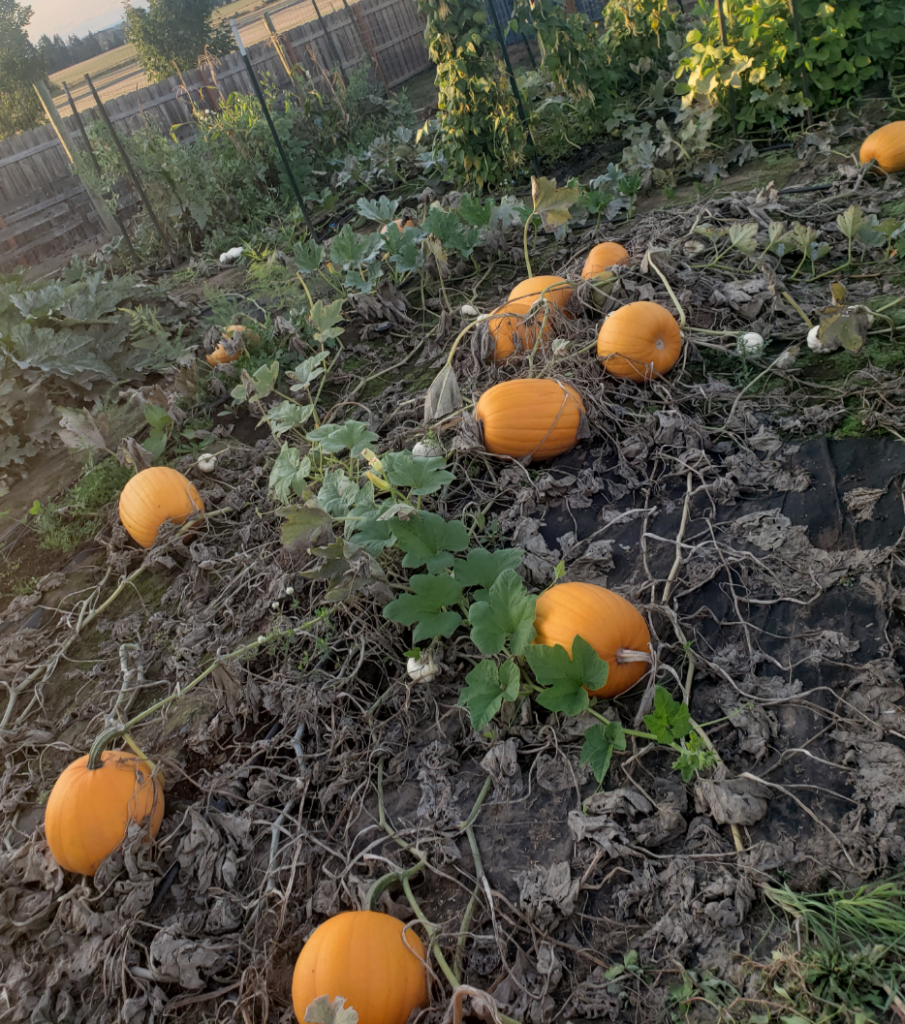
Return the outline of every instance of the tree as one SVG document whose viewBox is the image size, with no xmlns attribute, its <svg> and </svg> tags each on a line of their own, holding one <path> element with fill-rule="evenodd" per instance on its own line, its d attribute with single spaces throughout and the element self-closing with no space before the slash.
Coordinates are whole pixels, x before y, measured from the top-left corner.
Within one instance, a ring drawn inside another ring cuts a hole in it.
<svg viewBox="0 0 905 1024">
<path fill-rule="evenodd" d="M 150 0 L 147 10 L 125 4 L 126 38 L 135 45 L 139 60 L 150 80 L 159 81 L 172 75 L 178 66 L 179 71 L 195 67 L 199 57 L 206 49 L 214 56 L 220 56 L 233 50 L 231 35 L 225 26 L 214 27 L 212 17 L 216 7 L 215 0 Z"/>
<path fill-rule="evenodd" d="M 0 139 L 33 128 L 45 121 L 43 108 L 33 87 L 34 82 L 46 79 L 45 64 L 40 54 L 27 38 L 26 27 L 32 18 L 32 7 L 20 5 L 16 0 L 0 0 Z"/>
</svg>

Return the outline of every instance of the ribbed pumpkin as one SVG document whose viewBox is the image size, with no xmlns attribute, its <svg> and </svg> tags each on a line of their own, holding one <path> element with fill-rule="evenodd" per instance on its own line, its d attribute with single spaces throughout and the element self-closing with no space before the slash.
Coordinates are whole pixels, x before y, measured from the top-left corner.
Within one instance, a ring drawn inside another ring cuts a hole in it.
<svg viewBox="0 0 905 1024">
<path fill-rule="evenodd" d="M 562 310 L 566 310 L 571 300 L 573 293 L 573 288 L 563 278 L 555 276 L 538 276 L 526 279 L 518 283 L 510 292 L 509 301 L 528 300 L 533 303 L 541 299 L 556 305 Z"/>
<path fill-rule="evenodd" d="M 424 946 L 412 929 L 405 932 L 402 922 L 386 914 L 369 911 L 349 911 L 332 917 L 315 929 L 301 951 L 295 967 L 292 984 L 293 1007 L 299 1022 L 303 1022 L 306 1009 L 317 998 L 326 996 L 331 1000 L 342 996 L 347 1007 L 356 1009 L 359 1024 L 404 1024 L 412 1011 L 428 1003 Z"/>
<path fill-rule="evenodd" d="M 556 456 L 574 447 L 585 408 L 578 393 L 569 385 L 551 379 L 521 379 L 502 382 L 489 389 L 479 398 L 473 417 L 482 426 L 484 446 L 488 452 L 519 458 L 530 455 L 533 462 Z"/>
<path fill-rule="evenodd" d="M 204 505 L 196 488 L 184 475 L 169 467 L 150 467 L 133 476 L 122 490 L 119 502 L 119 514 L 121 522 L 131 537 L 144 548 L 150 548 L 156 540 L 160 526 L 171 519 L 180 526 L 190 514 L 204 510 Z"/>
<path fill-rule="evenodd" d="M 206 361 L 212 366 L 235 361 L 243 354 L 244 347 L 230 355 L 221 343 L 216 349 L 206 356 Z M 230 325 L 223 330 L 222 334 L 229 338 L 236 333 L 241 334 L 244 345 L 256 344 L 261 340 L 257 332 L 247 330 L 243 325 Z"/>
<path fill-rule="evenodd" d="M 89 754 L 71 763 L 58 778 L 51 791 L 45 810 L 45 827 L 47 842 L 53 857 L 64 870 L 92 876 L 104 859 L 115 850 L 124 837 L 130 821 L 147 824 L 152 838 L 157 835 L 164 813 L 163 787 L 159 775 L 154 775 L 150 764 L 129 751 L 105 751 L 101 754 L 98 768 L 89 768 Z"/>
<path fill-rule="evenodd" d="M 534 644 L 562 645 L 570 654 L 575 636 L 581 636 L 608 664 L 607 685 L 591 694 L 597 697 L 615 698 L 636 684 L 649 668 L 649 662 L 641 660 L 620 662 L 617 653 L 620 649 L 630 652 L 649 653 L 650 634 L 643 617 L 631 603 L 608 589 L 592 584 L 577 582 L 560 583 L 543 593 L 537 598 L 534 624 L 537 634 Z"/>
<path fill-rule="evenodd" d="M 587 257 L 581 273 L 583 279 L 590 280 L 603 273 L 611 267 L 618 265 L 628 265 L 630 258 L 629 254 L 624 247 L 614 242 L 603 242 L 593 247 Z"/>
<path fill-rule="evenodd" d="M 874 159 L 882 171 L 888 173 L 894 173 L 905 171 L 905 119 L 887 124 L 870 134 L 863 142 L 860 152 L 860 160 L 863 165 Z"/>
<path fill-rule="evenodd" d="M 528 299 L 508 302 L 492 312 L 488 321 L 489 333 L 495 344 L 494 361 L 501 362 L 517 352 L 526 352 L 531 351 L 543 330 L 543 343 L 549 340 L 553 333 L 554 328 L 553 319 L 549 315 L 545 317 L 543 308 L 530 315 L 532 304 Z"/>
<path fill-rule="evenodd" d="M 662 306 L 655 302 L 641 301 L 628 304 L 609 314 L 601 326 L 598 334 L 597 353 L 607 371 L 614 375 L 640 382 L 668 372 L 676 363 L 681 353 L 681 336 L 679 326 L 674 317 Z"/>
<path fill-rule="evenodd" d="M 419 226 L 417 222 L 409 218 L 405 219 L 400 218 L 390 222 L 396 225 L 400 232 L 405 231 L 408 227 L 416 228 Z M 380 233 L 386 235 L 390 224 L 385 224 L 380 229 Z"/>
</svg>

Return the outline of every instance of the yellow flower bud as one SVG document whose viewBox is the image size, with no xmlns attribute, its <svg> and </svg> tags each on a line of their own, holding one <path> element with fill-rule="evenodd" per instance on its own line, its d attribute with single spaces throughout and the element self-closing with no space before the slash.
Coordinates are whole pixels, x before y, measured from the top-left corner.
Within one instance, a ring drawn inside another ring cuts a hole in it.
<svg viewBox="0 0 905 1024">
<path fill-rule="evenodd" d="M 390 484 L 373 473 L 367 470 L 366 476 L 379 490 L 390 490 Z"/>
</svg>

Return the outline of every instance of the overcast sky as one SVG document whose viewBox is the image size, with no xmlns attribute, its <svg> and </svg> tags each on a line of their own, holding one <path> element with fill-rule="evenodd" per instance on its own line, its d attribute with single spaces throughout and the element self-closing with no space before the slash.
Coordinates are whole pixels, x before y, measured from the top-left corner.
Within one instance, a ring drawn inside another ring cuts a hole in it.
<svg viewBox="0 0 905 1024">
<path fill-rule="evenodd" d="M 35 42 L 43 33 L 52 36 L 57 33 L 65 38 L 72 33 L 83 35 L 89 31 L 95 31 L 116 23 L 122 19 L 122 0 L 58 0 L 28 0 L 33 10 L 33 16 L 28 30 L 30 38 Z"/>
</svg>

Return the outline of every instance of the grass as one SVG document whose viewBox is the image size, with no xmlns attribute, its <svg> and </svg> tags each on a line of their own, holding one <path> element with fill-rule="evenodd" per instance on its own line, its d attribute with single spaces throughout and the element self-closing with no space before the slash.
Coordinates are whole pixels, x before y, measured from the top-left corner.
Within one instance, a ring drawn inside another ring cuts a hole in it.
<svg viewBox="0 0 905 1024">
<path fill-rule="evenodd" d="M 104 508 L 117 499 L 122 488 L 132 475 L 132 470 L 110 457 L 100 462 L 88 465 L 78 480 L 59 500 L 42 506 L 37 503 L 33 524 L 40 537 L 40 544 L 44 549 L 72 552 L 82 543 L 96 534 Z"/>
</svg>

